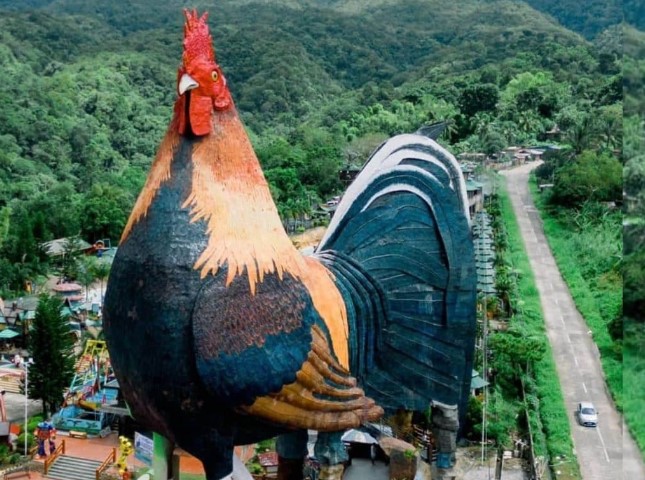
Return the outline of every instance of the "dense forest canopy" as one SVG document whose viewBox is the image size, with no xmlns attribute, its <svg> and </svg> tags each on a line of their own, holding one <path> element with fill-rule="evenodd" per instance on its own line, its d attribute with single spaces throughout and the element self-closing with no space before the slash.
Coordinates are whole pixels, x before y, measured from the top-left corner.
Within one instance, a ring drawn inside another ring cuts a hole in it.
<svg viewBox="0 0 645 480">
<path fill-rule="evenodd" d="M 624 187 L 627 198 L 627 214 L 625 230 L 625 251 L 627 255 L 625 271 L 625 311 L 628 316 L 640 323 L 645 322 L 644 310 L 645 302 L 645 271 L 643 260 L 645 256 L 645 224 L 642 220 L 645 213 L 645 95 L 645 32 L 632 28 L 625 28 L 624 86 L 625 84 L 625 133 L 624 152 L 626 160 L 624 179 Z"/>
<path fill-rule="evenodd" d="M 645 31 L 645 4 L 640 0 L 623 0 L 623 5 L 624 17 L 625 21 L 642 31 Z"/>
<path fill-rule="evenodd" d="M 283 219 L 297 217 L 343 189 L 337 173 L 344 164 L 361 165 L 369 151 L 387 136 L 415 130 L 423 124 L 445 119 L 450 125 L 442 140 L 455 152 L 475 150 L 492 153 L 511 144 L 535 144 L 557 124 L 563 132 L 563 141 L 580 150 L 602 146 L 612 151 L 623 133 L 616 125 L 622 114 L 621 35 L 610 14 L 589 41 L 523 2 L 504 0 L 445 2 L 436 0 L 300 1 L 221 0 L 216 3 L 195 1 L 191 6 L 209 10 L 217 56 L 263 166 Z M 175 96 L 176 70 L 180 60 L 184 1 L 155 2 L 148 0 L 129 2 L 70 0 L 0 1 L 0 102 L 0 289 L 19 289 L 25 279 L 44 271 L 46 260 L 37 245 L 50 239 L 78 234 L 90 242 L 106 237 L 116 243 L 170 117 Z M 587 15 L 578 9 L 569 15 Z"/>
<path fill-rule="evenodd" d="M 536 9 L 549 14 L 555 18 L 564 26 L 583 35 L 588 39 L 592 39 L 610 26 L 618 24 L 623 20 L 623 1 L 619 0 L 527 0 L 527 3 Z"/>
</svg>

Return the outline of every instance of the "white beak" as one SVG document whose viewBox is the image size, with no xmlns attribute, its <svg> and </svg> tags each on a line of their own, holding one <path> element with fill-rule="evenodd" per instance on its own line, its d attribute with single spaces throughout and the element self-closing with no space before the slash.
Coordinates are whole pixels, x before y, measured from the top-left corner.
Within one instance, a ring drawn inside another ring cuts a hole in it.
<svg viewBox="0 0 645 480">
<path fill-rule="evenodd" d="M 199 85 L 196 80 L 191 77 L 191 76 L 187 74 L 183 74 L 179 82 L 178 91 L 179 95 L 183 95 L 185 92 L 198 87 Z"/>
</svg>

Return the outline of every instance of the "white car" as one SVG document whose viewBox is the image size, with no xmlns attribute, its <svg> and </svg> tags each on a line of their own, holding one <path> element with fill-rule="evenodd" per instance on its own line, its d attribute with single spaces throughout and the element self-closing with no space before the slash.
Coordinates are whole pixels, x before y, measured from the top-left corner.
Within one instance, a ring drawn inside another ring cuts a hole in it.
<svg viewBox="0 0 645 480">
<path fill-rule="evenodd" d="M 576 412 L 578 423 L 583 426 L 596 427 L 598 422 L 597 411 L 592 403 L 588 402 L 579 402 Z"/>
</svg>

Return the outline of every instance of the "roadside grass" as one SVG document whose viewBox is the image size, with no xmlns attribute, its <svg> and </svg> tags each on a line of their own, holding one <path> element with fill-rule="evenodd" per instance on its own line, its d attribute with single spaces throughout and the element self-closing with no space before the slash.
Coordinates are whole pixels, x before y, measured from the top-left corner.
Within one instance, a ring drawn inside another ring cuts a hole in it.
<svg viewBox="0 0 645 480">
<path fill-rule="evenodd" d="M 534 435 L 536 431 L 544 432 L 545 437 L 543 441 L 552 466 L 557 466 L 558 475 L 552 467 L 555 478 L 563 480 L 577 479 L 581 478 L 578 462 L 574 454 L 569 421 L 549 341 L 545 341 L 545 352 L 542 358 L 533 364 L 533 370 L 526 380 L 527 400 L 539 413 L 539 418 L 533 416 L 529 408 L 530 421 Z M 528 333 L 546 337 L 543 314 L 534 277 L 507 190 L 505 180 L 502 176 L 499 191 L 501 210 L 501 216 L 506 227 L 508 238 L 508 258 L 514 270 L 520 273 L 517 279 L 518 292 L 522 302 L 517 307 L 517 312 L 513 321 L 522 321 Z M 539 449 L 540 438 L 536 438 L 536 450 Z"/>
<path fill-rule="evenodd" d="M 642 351 L 642 347 L 645 343 L 645 325 L 641 322 L 626 318 L 625 323 L 624 358 L 624 416 L 629 429 L 633 435 L 644 458 L 645 458 L 645 405 L 643 401 L 645 397 L 645 356 Z"/>
<path fill-rule="evenodd" d="M 562 275 L 568 286 L 577 308 L 585 320 L 592 334 L 600 353 L 604 376 L 610 392 L 618 410 L 623 411 L 623 357 L 621 344 L 613 341 L 607 328 L 610 321 L 622 313 L 622 277 L 621 270 L 622 248 L 622 217 L 615 213 L 608 213 L 603 216 L 598 215 L 591 219 L 589 214 L 573 218 L 571 212 L 561 213 L 555 212 L 547 206 L 548 194 L 540 194 L 534 181 L 530 181 L 531 193 L 543 221 L 545 234 Z"/>
</svg>

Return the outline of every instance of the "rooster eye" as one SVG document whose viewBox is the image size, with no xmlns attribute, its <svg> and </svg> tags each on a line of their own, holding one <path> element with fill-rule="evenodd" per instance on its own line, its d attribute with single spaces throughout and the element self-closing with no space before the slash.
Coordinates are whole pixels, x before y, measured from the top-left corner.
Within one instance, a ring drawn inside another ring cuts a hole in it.
<svg viewBox="0 0 645 480">
<path fill-rule="evenodd" d="M 213 81 L 217 81 L 219 79 L 219 75 L 217 71 L 213 71 L 211 75 Z"/>
</svg>

